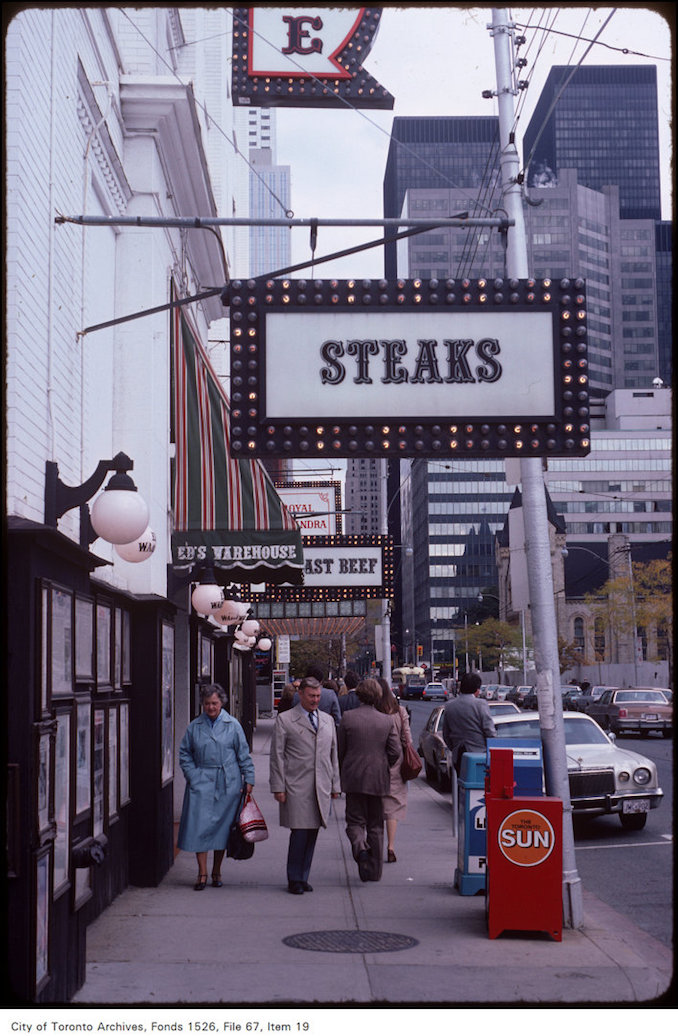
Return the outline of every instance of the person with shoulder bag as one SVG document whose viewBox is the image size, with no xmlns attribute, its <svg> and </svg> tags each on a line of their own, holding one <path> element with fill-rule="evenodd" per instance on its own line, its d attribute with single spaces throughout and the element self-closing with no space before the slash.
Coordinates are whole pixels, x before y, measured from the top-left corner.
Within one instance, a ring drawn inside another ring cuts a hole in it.
<svg viewBox="0 0 678 1036">
<path fill-rule="evenodd" d="M 397 862 L 394 845 L 397 826 L 400 821 L 405 819 L 407 807 L 407 783 L 403 776 L 402 770 L 406 746 L 412 744 L 408 713 L 394 695 L 386 680 L 378 678 L 383 696 L 377 706 L 378 711 L 391 716 L 401 749 L 400 758 L 390 766 L 390 785 L 388 794 L 384 796 L 384 813 L 387 841 L 387 855 L 386 862 Z"/>
</svg>

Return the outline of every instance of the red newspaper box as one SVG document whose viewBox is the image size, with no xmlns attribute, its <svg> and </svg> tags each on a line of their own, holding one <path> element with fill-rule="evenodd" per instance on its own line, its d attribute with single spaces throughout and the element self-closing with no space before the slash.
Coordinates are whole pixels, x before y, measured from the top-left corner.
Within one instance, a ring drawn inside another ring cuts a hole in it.
<svg viewBox="0 0 678 1036">
<path fill-rule="evenodd" d="M 512 764 L 512 752 L 496 750 L 499 779 L 492 780 L 491 772 L 486 784 L 487 834 L 487 918 L 489 938 L 495 938 L 506 931 L 527 931 L 546 932 L 556 941 L 562 941 L 562 800 L 551 797 L 513 797 L 512 779 L 508 776 L 509 756 Z"/>
</svg>

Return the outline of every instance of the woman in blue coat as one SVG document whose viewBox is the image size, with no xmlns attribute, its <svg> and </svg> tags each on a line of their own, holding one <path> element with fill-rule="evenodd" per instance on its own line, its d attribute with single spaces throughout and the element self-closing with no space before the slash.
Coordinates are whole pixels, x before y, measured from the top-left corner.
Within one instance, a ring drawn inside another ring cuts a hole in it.
<svg viewBox="0 0 678 1036">
<path fill-rule="evenodd" d="M 189 724 L 180 746 L 179 759 L 186 783 L 177 843 L 179 849 L 196 852 L 199 876 L 193 889 L 202 891 L 207 885 L 207 853 L 213 849 L 212 886 L 222 887 L 221 868 L 230 828 L 236 813 L 244 784 L 248 794 L 254 786 L 254 766 L 241 724 L 225 710 L 226 695 L 219 683 L 202 686 L 200 694 L 203 713 Z"/>
</svg>

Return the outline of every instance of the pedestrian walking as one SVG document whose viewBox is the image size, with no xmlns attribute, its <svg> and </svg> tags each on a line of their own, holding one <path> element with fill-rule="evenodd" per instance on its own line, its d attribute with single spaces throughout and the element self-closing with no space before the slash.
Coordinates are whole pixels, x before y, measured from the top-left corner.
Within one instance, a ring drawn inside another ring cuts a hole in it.
<svg viewBox="0 0 678 1036">
<path fill-rule="evenodd" d="M 298 702 L 292 709 L 277 715 L 271 744 L 270 765 L 270 789 L 279 805 L 280 825 L 290 829 L 287 862 L 288 892 L 298 894 L 314 891 L 308 881 L 319 828 L 327 826 L 332 798 L 337 798 L 341 793 L 338 763 L 336 726 L 331 716 L 319 710 L 321 688 L 318 680 L 308 677 L 300 682 Z"/>
<path fill-rule="evenodd" d="M 338 733 L 338 748 L 342 790 L 346 796 L 346 830 L 362 881 L 377 881 L 381 878 L 383 867 L 384 796 L 390 791 L 390 768 L 400 757 L 401 753 L 397 734 L 391 717 L 377 711 L 376 707 L 381 698 L 381 688 L 376 680 L 367 678 L 359 683 L 355 691 L 360 705 L 343 713 Z"/>
<path fill-rule="evenodd" d="M 227 696 L 221 685 L 214 683 L 200 687 L 202 713 L 189 724 L 180 745 L 179 760 L 186 782 L 177 842 L 178 849 L 197 853 L 198 877 L 193 889 L 203 891 L 207 883 L 207 858 L 209 850 L 213 850 L 212 887 L 222 887 L 221 867 L 230 829 L 238 807 L 244 785 L 248 793 L 252 791 L 255 780 L 254 766 L 242 725 L 226 711 Z"/>
<path fill-rule="evenodd" d="M 376 707 L 379 712 L 390 716 L 398 737 L 400 748 L 399 759 L 390 766 L 390 782 L 388 794 L 383 797 L 384 817 L 386 831 L 387 847 L 386 861 L 390 863 L 398 862 L 395 852 L 395 837 L 398 823 L 405 819 L 407 808 L 407 782 L 402 779 L 401 768 L 404 745 L 412 743 L 409 718 L 407 711 L 399 702 L 385 679 L 379 677 L 378 682 L 382 692 L 381 699 Z"/>
<path fill-rule="evenodd" d="M 295 703 L 294 698 L 297 693 L 297 690 L 293 683 L 288 683 L 283 686 L 276 711 L 279 713 L 284 712 L 292 708 Z"/>
<path fill-rule="evenodd" d="M 466 752 L 485 752 L 487 738 L 496 736 L 496 731 L 487 702 L 477 697 L 481 684 L 481 676 L 477 673 L 465 673 L 461 678 L 458 696 L 447 703 L 444 709 L 442 732 L 445 743 L 451 751 L 453 765 L 458 776 L 460 772 L 462 755 Z"/>
<path fill-rule="evenodd" d="M 318 707 L 321 711 L 325 712 L 331 715 L 334 720 L 336 727 L 340 723 L 341 713 L 339 701 L 336 693 L 333 689 L 326 686 L 327 678 L 327 673 L 324 667 L 318 664 L 312 664 L 307 667 L 306 677 L 314 679 L 320 684 L 321 690 L 321 695 Z M 292 704 L 297 704 L 299 700 L 299 695 L 297 691 Z"/>
<path fill-rule="evenodd" d="M 340 708 L 342 716 L 348 710 L 353 709 L 358 707 L 360 703 L 357 697 L 356 692 L 357 685 L 360 683 L 360 677 L 357 672 L 348 669 L 344 677 L 344 684 L 346 688 L 346 693 L 339 698 Z"/>
</svg>

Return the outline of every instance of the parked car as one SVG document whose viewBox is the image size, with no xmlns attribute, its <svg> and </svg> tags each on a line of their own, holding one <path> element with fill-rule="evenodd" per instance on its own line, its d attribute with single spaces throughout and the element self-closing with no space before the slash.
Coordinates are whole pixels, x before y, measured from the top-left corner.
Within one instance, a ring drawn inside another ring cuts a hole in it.
<svg viewBox="0 0 678 1036">
<path fill-rule="evenodd" d="M 424 700 L 442 699 L 447 701 L 449 697 L 449 691 L 442 683 L 436 682 L 429 682 L 424 686 L 421 697 Z"/>
<path fill-rule="evenodd" d="M 488 702 L 489 711 L 493 718 L 497 715 L 515 714 L 521 711 L 515 703 L 507 701 L 494 701 L 492 702 Z"/>
<path fill-rule="evenodd" d="M 510 685 L 498 685 L 495 689 L 492 701 L 505 701 L 508 694 L 512 689 Z"/>
<path fill-rule="evenodd" d="M 444 706 L 436 706 L 431 712 L 426 723 L 419 736 L 418 751 L 423 760 L 425 775 L 429 781 L 437 783 L 443 789 L 449 789 L 451 775 L 448 764 L 448 756 L 447 747 L 442 736 L 442 725 Z"/>
<path fill-rule="evenodd" d="M 615 688 L 604 685 L 595 685 L 584 690 L 573 687 L 563 699 L 563 707 L 576 711 L 587 712 L 590 705 L 594 702 L 598 701 L 604 692 Z"/>
<path fill-rule="evenodd" d="M 519 706 L 521 706 L 525 698 L 533 689 L 533 687 L 529 685 L 521 685 L 511 688 L 506 697 L 506 700 L 514 703 Z"/>
<path fill-rule="evenodd" d="M 495 699 L 495 695 L 499 685 L 495 684 L 481 686 L 480 691 L 478 696 L 486 700 L 490 701 Z"/>
<path fill-rule="evenodd" d="M 639 830 L 644 827 L 650 810 L 659 807 L 664 794 L 658 784 L 657 771 L 654 762 L 638 753 L 618 747 L 589 716 L 575 712 L 565 712 L 564 725 L 570 793 L 574 815 L 593 815 L 618 814 L 622 827 L 629 830 Z M 493 717 L 498 737 L 540 738 L 539 714 L 523 712 L 516 716 L 507 715 Z"/>
<path fill-rule="evenodd" d="M 618 734 L 637 731 L 642 736 L 646 736 L 651 731 L 661 731 L 664 737 L 671 737 L 673 730 L 673 705 L 669 704 L 661 690 L 652 688 L 630 688 L 626 689 L 609 689 L 603 693 L 598 701 L 590 705 L 587 712 L 606 731 Z"/>
<path fill-rule="evenodd" d="M 673 691 L 669 689 L 660 688 L 662 693 L 669 703 L 669 704 L 673 704 Z"/>
</svg>

